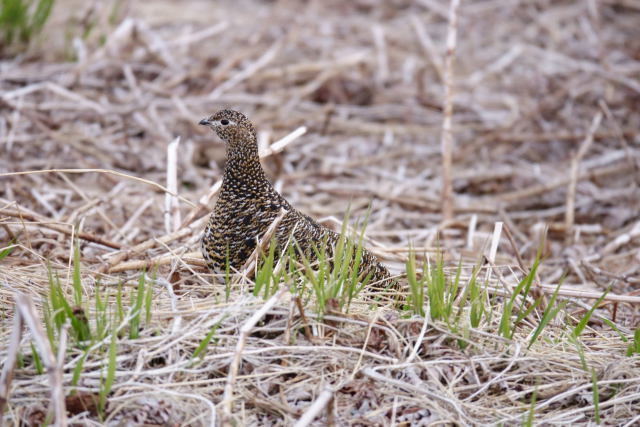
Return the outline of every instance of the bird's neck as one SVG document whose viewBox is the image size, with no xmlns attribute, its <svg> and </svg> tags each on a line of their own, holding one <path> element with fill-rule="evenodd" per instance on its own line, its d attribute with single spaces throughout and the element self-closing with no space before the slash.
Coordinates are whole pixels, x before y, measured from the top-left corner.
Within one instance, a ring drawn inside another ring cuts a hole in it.
<svg viewBox="0 0 640 427">
<path fill-rule="evenodd" d="M 223 180 L 223 186 L 238 182 L 242 182 L 253 185 L 267 181 L 267 179 L 259 160 L 257 145 L 250 144 L 249 146 L 238 147 L 228 146 L 227 151 L 227 160 Z"/>
</svg>

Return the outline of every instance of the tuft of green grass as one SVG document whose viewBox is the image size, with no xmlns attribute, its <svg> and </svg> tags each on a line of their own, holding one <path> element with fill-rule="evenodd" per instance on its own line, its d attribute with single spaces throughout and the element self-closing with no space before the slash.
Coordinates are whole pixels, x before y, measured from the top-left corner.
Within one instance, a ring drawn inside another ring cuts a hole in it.
<svg viewBox="0 0 640 427">
<path fill-rule="evenodd" d="M 82 286 L 80 252 L 78 244 L 74 247 L 72 276 L 68 287 L 63 287 L 57 274 L 53 272 L 50 266 L 48 270 L 49 284 L 49 294 L 43 305 L 45 329 L 53 351 L 57 351 L 61 328 L 70 325 L 70 335 L 74 344 L 67 351 L 77 353 L 77 349 L 82 350 L 73 368 L 71 382 L 72 393 L 82 377 L 85 362 L 91 352 L 96 352 L 101 356 L 106 353 L 107 366 L 106 373 L 101 379 L 99 411 L 104 415 L 106 400 L 115 380 L 117 340 L 121 336 L 115 326 L 125 320 L 125 308 L 123 302 L 122 283 L 118 283 L 117 292 L 101 292 L 100 284 L 96 283 L 93 304 L 94 312 L 88 311 L 91 301 L 87 301 Z M 153 285 L 156 281 L 156 270 L 148 281 L 144 270 L 140 274 L 137 286 L 131 294 L 131 303 L 127 311 L 129 319 L 129 337 L 134 339 L 139 337 L 142 321 L 147 325 L 151 322 L 152 310 Z M 36 372 L 43 373 L 43 366 L 40 358 L 32 344 L 32 356 Z M 108 349 L 105 351 L 102 341 L 111 337 Z"/>
<path fill-rule="evenodd" d="M 328 307 L 337 308 L 342 311 L 348 312 L 352 301 L 367 285 L 371 279 L 371 272 L 364 277 L 358 272 L 363 260 L 364 250 L 363 243 L 366 220 L 361 224 L 357 224 L 356 229 L 360 229 L 359 233 L 348 236 L 347 226 L 348 222 L 348 213 L 344 220 L 335 248 L 330 249 L 326 238 L 312 248 L 315 259 L 313 263 L 296 242 L 294 242 L 296 256 L 302 263 L 302 269 L 292 269 L 290 263 L 289 274 L 298 275 L 299 283 L 310 283 L 315 299 L 318 313 L 325 313 Z"/>
<path fill-rule="evenodd" d="M 451 276 L 445 272 L 443 253 L 438 254 L 434 266 L 426 261 L 422 265 L 422 275 L 418 279 L 416 270 L 415 253 L 411 251 L 406 265 L 409 288 L 409 294 L 405 308 L 417 315 L 424 316 L 425 288 L 429 306 L 429 315 L 432 320 L 443 320 L 453 332 L 468 335 L 470 327 L 477 328 L 483 319 L 491 310 L 486 307 L 487 293 L 478 282 L 477 276 L 481 266 L 474 267 L 471 276 L 463 287 L 461 278 L 462 268 L 462 259 L 458 264 L 455 275 Z M 462 317 L 467 312 L 468 320 Z"/>
<path fill-rule="evenodd" d="M 54 275 L 49 266 L 49 301 L 44 304 L 44 316 L 45 326 L 53 351 L 57 348 L 56 337 L 64 324 L 69 321 L 71 325 L 70 334 L 74 342 L 77 347 L 84 347 L 93 339 L 83 305 L 81 291 L 79 294 L 79 304 L 72 306 L 67 300 L 63 288 L 57 275 Z M 77 296 L 74 284 L 74 298 Z"/>
<path fill-rule="evenodd" d="M 514 289 L 510 298 L 505 303 L 503 307 L 499 328 L 500 334 L 506 338 L 511 339 L 517 327 L 523 319 L 529 315 L 537 306 L 541 302 L 541 298 L 525 310 L 525 305 L 539 265 L 541 252 L 539 250 L 532 267 L 529 272 L 518 284 Z M 519 295 L 521 300 L 517 316 L 514 321 L 512 317 L 515 302 Z"/>
<path fill-rule="evenodd" d="M 131 296 L 129 313 L 130 317 L 129 324 L 129 338 L 134 339 L 139 338 L 143 316 L 144 313 L 144 323 L 149 326 L 151 319 L 151 309 L 154 284 L 156 283 L 156 272 L 152 274 L 151 280 L 147 283 L 147 276 L 144 270 L 140 273 L 138 280 L 138 284 L 135 292 Z M 121 290 L 121 286 L 118 287 L 117 306 L 118 317 L 123 316 L 124 310 L 122 306 Z"/>
<path fill-rule="evenodd" d="M 48 19 L 54 4 L 56 0 L 0 0 L 0 51 L 6 51 L 8 47 L 18 48 L 22 48 L 28 45 L 37 34 L 41 31 Z"/>
<path fill-rule="evenodd" d="M 480 266 L 476 266 L 473 270 L 471 277 L 460 300 L 458 311 L 458 318 L 463 311 L 464 306 L 468 300 L 470 305 L 469 316 L 469 320 L 470 324 L 473 328 L 477 328 L 487 311 L 484 302 L 486 296 L 486 292 L 483 296 L 482 288 L 477 281 L 477 276 L 480 270 Z"/>
<path fill-rule="evenodd" d="M 541 261 L 542 252 L 544 245 L 544 239 L 542 239 L 532 266 L 529 272 L 518 284 L 514 289 L 511 296 L 504 304 L 499 326 L 499 333 L 505 337 L 511 340 L 516 330 L 523 320 L 542 304 L 543 300 L 542 296 L 534 299 L 533 303 L 528 303 L 531 288 Z M 559 291 L 564 279 L 561 279 L 544 310 L 541 319 L 533 333 L 528 345 L 528 349 L 533 345 L 547 325 L 566 307 L 567 301 L 556 303 Z M 520 297 L 520 302 L 514 319 L 513 312 L 517 297 Z"/>
<path fill-rule="evenodd" d="M 442 253 L 439 253 L 436 262 L 435 268 L 429 268 L 429 274 L 425 275 L 429 279 L 427 285 L 427 295 L 429 300 L 431 316 L 434 320 L 439 319 L 443 320 L 450 326 L 454 325 L 455 318 L 453 317 L 454 311 L 455 300 L 458 295 L 458 290 L 460 287 L 460 277 L 462 266 L 461 260 L 459 263 L 455 275 L 452 280 L 445 272 L 444 267 L 444 258 Z"/>
</svg>

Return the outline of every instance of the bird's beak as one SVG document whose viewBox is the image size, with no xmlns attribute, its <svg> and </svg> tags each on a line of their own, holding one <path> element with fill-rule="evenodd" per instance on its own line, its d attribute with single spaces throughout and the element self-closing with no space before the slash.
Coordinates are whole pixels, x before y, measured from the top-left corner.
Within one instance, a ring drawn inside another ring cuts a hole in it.
<svg viewBox="0 0 640 427">
<path fill-rule="evenodd" d="M 204 125 L 206 126 L 211 124 L 211 121 L 207 118 L 203 118 L 205 119 L 200 120 L 199 125 Z"/>
</svg>

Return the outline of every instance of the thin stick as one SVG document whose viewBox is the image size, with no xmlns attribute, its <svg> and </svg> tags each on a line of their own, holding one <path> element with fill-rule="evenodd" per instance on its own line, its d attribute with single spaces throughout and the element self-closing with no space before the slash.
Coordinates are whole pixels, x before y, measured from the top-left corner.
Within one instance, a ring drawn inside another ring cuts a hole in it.
<svg viewBox="0 0 640 427">
<path fill-rule="evenodd" d="M 472 250 L 473 249 L 474 239 L 477 223 L 477 214 L 473 214 L 470 219 L 467 235 L 467 245 L 466 245 L 468 250 Z"/>
<path fill-rule="evenodd" d="M 175 232 L 158 238 L 151 238 L 117 254 L 110 260 L 109 264 L 104 266 L 99 269 L 99 272 L 113 271 L 117 270 L 120 263 L 132 255 L 144 252 L 154 247 L 159 243 L 167 243 L 192 235 L 195 229 L 199 229 L 207 219 L 206 217 L 202 217 L 192 225 L 186 226 Z"/>
<path fill-rule="evenodd" d="M 416 32 L 419 41 L 427 55 L 429 61 L 434 68 L 439 78 L 440 82 L 444 82 L 445 81 L 442 61 L 438 53 L 435 45 L 432 39 L 418 18 L 418 17 L 412 14 L 410 18 L 412 24 Z"/>
<path fill-rule="evenodd" d="M 377 69 L 376 78 L 378 86 L 382 87 L 387 80 L 389 75 L 389 65 L 386 44 L 384 28 L 380 25 L 374 25 L 372 29 L 374 44 L 376 48 L 376 55 Z"/>
<path fill-rule="evenodd" d="M 485 256 L 487 262 L 494 268 L 488 268 L 486 272 L 485 281 L 489 282 L 491 279 L 492 272 L 496 272 L 500 279 L 500 273 L 499 269 L 495 265 L 495 259 L 501 235 L 503 223 L 498 220 L 494 225 L 494 230 L 492 236 L 489 252 Z M 500 280 L 500 283 L 503 284 L 504 288 L 508 290 L 507 284 Z"/>
<path fill-rule="evenodd" d="M 63 384 L 62 371 L 59 367 L 43 328 L 32 301 L 29 296 L 19 293 L 16 297 L 16 306 L 25 323 L 31 331 L 32 335 L 48 373 L 51 390 L 51 401 L 53 406 L 55 418 L 55 426 L 63 427 L 67 425 L 65 402 L 65 396 L 63 388 Z"/>
<path fill-rule="evenodd" d="M 37 83 L 11 91 L 6 92 L 0 96 L 6 101 L 16 97 L 20 97 L 30 93 L 42 90 L 48 90 L 60 96 L 68 99 L 79 106 L 81 105 L 92 110 L 101 115 L 107 114 L 105 108 L 101 105 L 75 92 L 73 92 L 51 81 L 46 81 L 48 82 Z"/>
<path fill-rule="evenodd" d="M 494 198 L 488 198 L 486 203 L 477 206 L 471 205 L 469 208 L 478 209 L 489 204 L 493 205 L 500 202 L 505 206 L 509 205 L 513 202 L 526 198 L 530 198 L 537 195 L 547 193 L 555 189 L 567 185 L 572 179 L 566 176 L 550 182 L 534 185 L 524 189 L 507 192 L 498 195 Z M 615 165 L 598 168 L 595 168 L 578 174 L 578 180 L 591 180 L 611 175 L 616 175 L 628 173 L 634 166 L 626 164 L 613 164 Z"/>
<path fill-rule="evenodd" d="M 8 401 L 15 366 L 20 348 L 20 343 L 23 324 L 22 317 L 18 311 L 14 315 L 14 323 L 7 347 L 7 354 L 0 379 L 0 427 L 4 426 L 4 419 L 3 415 Z"/>
<path fill-rule="evenodd" d="M 445 93 L 444 100 L 444 114 L 442 128 L 441 144 L 442 160 L 442 218 L 443 222 L 447 222 L 453 219 L 454 207 L 452 179 L 452 161 L 453 145 L 452 126 L 453 104 L 453 66 L 456 47 L 457 25 L 457 10 L 461 0 L 451 0 L 449 12 L 449 22 L 447 34 L 447 50 L 445 59 L 444 80 Z"/>
<path fill-rule="evenodd" d="M 294 425 L 294 427 L 305 427 L 311 424 L 318 415 L 329 403 L 333 398 L 334 392 L 330 387 L 325 387 L 316 400 L 311 404 L 307 410 Z"/>
<path fill-rule="evenodd" d="M 405 363 L 410 363 L 416 358 L 417 354 L 420 349 L 424 345 L 423 340 L 428 326 L 429 312 L 427 312 L 431 309 L 427 306 L 425 315 L 423 319 L 423 323 L 419 334 L 415 341 L 414 346 L 410 354 L 405 361 Z"/>
<path fill-rule="evenodd" d="M 10 217 L 20 218 L 21 221 L 26 222 L 33 222 L 45 228 L 71 236 L 75 235 L 77 237 L 83 240 L 99 244 L 114 249 L 121 249 L 122 245 L 92 234 L 85 232 L 74 233 L 75 225 L 69 223 L 67 228 L 60 224 L 53 223 L 47 218 L 42 217 L 26 212 L 3 209 L 1 210 L 2 214 Z"/>
<path fill-rule="evenodd" d="M 634 239 L 640 235 L 640 221 L 637 221 L 630 231 L 617 236 L 614 240 L 610 242 L 603 248 L 602 253 L 605 254 L 609 254 L 614 252 L 623 245 L 627 244 Z"/>
<path fill-rule="evenodd" d="M 558 291 L 558 296 L 588 299 L 597 299 L 602 296 L 602 292 L 585 291 L 577 289 L 571 289 L 567 288 L 567 285 L 563 285 Z M 640 304 L 640 296 L 611 294 L 610 293 L 604 297 L 603 301 L 622 302 L 632 304 Z M 552 294 L 556 292 L 558 284 L 540 284 L 539 289 L 546 294 Z M 493 285 L 488 285 L 487 289 L 491 291 L 500 292 L 507 288 L 508 296 L 513 290 L 514 286 L 508 285 L 505 283 L 500 283 L 503 285 L 503 289 Z"/>
<path fill-rule="evenodd" d="M 304 333 L 308 341 L 314 343 L 314 338 L 309 326 L 309 323 L 304 310 L 300 297 L 297 296 L 293 298 L 296 306 L 299 312 L 303 323 L 303 327 Z"/>
<path fill-rule="evenodd" d="M 148 270 L 155 266 L 169 265 L 178 260 L 186 264 L 196 266 L 204 267 L 206 264 L 200 251 L 193 251 L 176 256 L 176 255 L 170 253 L 149 259 L 128 261 L 120 263 L 108 269 L 108 273 L 117 273 L 132 270 Z M 158 241 L 157 244 L 164 244 Z"/>
<path fill-rule="evenodd" d="M 586 137 L 580 146 L 575 156 L 571 159 L 570 179 L 567 191 L 565 219 L 565 240 L 568 245 L 572 241 L 573 233 L 573 227 L 575 219 L 575 206 L 576 190 L 578 179 L 580 162 L 590 147 L 593 142 L 595 133 L 599 126 L 603 116 L 601 111 L 599 111 L 594 117 Z"/>
<path fill-rule="evenodd" d="M 517 245 L 508 225 L 504 227 L 505 233 L 510 243 L 516 257 L 519 267 L 523 270 L 521 271 L 526 271 L 524 264 L 524 262 L 519 252 Z"/>
<path fill-rule="evenodd" d="M 294 141 L 307 132 L 307 128 L 304 126 L 300 126 L 293 131 L 277 141 L 270 145 L 268 149 L 260 153 L 259 152 L 260 158 L 262 158 L 281 152 L 287 146 Z"/>
<path fill-rule="evenodd" d="M 213 26 L 197 31 L 191 33 L 172 40 L 168 40 L 166 43 L 166 47 L 181 47 L 183 48 L 211 37 L 220 33 L 224 31 L 230 24 L 226 21 L 222 21 Z"/>
<path fill-rule="evenodd" d="M 491 263 L 495 263 L 495 260 L 500 239 L 503 226 L 503 222 L 497 221 L 494 226 L 494 229 L 492 237 L 491 244 L 489 252 L 488 257 L 487 257 Z"/>
<path fill-rule="evenodd" d="M 180 137 L 176 137 L 167 147 L 167 187 L 169 192 L 165 193 L 165 208 L 164 215 L 165 229 L 167 233 L 170 233 L 177 230 L 180 226 L 180 212 L 177 198 L 173 194 L 177 195 L 177 156 Z"/>
<path fill-rule="evenodd" d="M 246 344 L 250 332 L 261 318 L 271 309 L 275 306 L 275 305 L 288 291 L 288 287 L 283 287 L 274 295 L 256 312 L 246 321 L 240 329 L 240 334 L 236 346 L 233 358 L 230 364 L 227 379 L 225 386 L 223 400 L 221 403 L 224 416 L 224 424 L 228 423 L 231 414 L 233 395 L 233 391 L 242 357 L 242 353 Z"/>
</svg>

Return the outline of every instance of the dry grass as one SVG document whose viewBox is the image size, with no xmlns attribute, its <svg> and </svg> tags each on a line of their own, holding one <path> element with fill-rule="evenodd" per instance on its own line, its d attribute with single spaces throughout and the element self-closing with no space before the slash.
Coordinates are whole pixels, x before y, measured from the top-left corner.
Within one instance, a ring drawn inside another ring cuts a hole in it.
<svg viewBox="0 0 640 427">
<path fill-rule="evenodd" d="M 77 402 L 100 391 L 110 339 L 97 344 L 85 361 L 77 389 L 83 398 L 67 397 L 68 423 L 125 422 L 172 425 L 207 425 L 235 421 L 240 425 L 290 425 L 296 421 L 338 425 L 519 424 L 526 421 L 535 398 L 533 424 L 586 424 L 595 420 L 592 369 L 598 381 L 598 416 L 610 426 L 639 423 L 640 359 L 624 355 L 628 344 L 601 319 L 612 319 L 625 337 L 638 327 L 640 296 L 640 120 L 636 110 L 640 99 L 640 9 L 627 1 L 465 1 L 458 7 L 451 120 L 452 170 L 443 174 L 440 147 L 446 77 L 445 55 L 449 3 L 431 0 L 278 2 L 173 2 L 158 0 L 131 3 L 114 23 L 105 18 L 114 1 L 78 6 L 75 24 L 53 22 L 48 30 L 53 35 L 27 56 L 5 59 L 0 65 L 0 169 L 0 247 L 15 237 L 19 244 L 0 264 L 0 360 L 7 360 L 17 293 L 31 296 L 40 315 L 49 291 L 48 262 L 71 296 L 73 238 L 81 238 L 83 293 L 91 302 L 97 289 L 110 293 L 122 282 L 127 306 L 142 269 L 159 265 L 152 301 L 152 317 L 137 339 L 119 338 L 115 380 L 103 421 L 93 409 L 83 413 Z M 495 315 L 469 331 L 466 349 L 446 322 L 421 319 L 359 297 L 349 314 L 328 313 L 320 320 L 309 304 L 303 313 L 287 290 L 268 301 L 250 296 L 248 281 L 240 280 L 226 301 L 224 288 L 204 268 L 198 249 L 198 236 L 218 190 L 225 154 L 208 130 L 196 126 L 199 119 L 224 106 L 242 110 L 258 125 L 265 164 L 278 189 L 297 207 L 316 218 L 342 217 L 350 204 L 353 218 L 364 214 L 372 202 L 367 242 L 396 273 L 402 271 L 410 244 L 428 254 L 443 246 L 447 261 L 464 260 L 463 276 L 488 248 L 496 222 L 503 222 L 510 232 L 497 235 L 494 268 L 485 269 Z M 526 346 L 543 313 L 534 310 L 510 341 L 497 335 L 503 296 L 512 289 L 533 260 L 544 225 L 550 227 L 535 292 L 550 295 L 565 274 L 560 296 L 569 305 L 530 349 Z M 43 422 L 51 393 L 46 375 L 36 375 L 30 350 L 31 332 L 24 333 L 19 347 L 25 362 L 14 371 L 5 423 Z M 575 324 L 609 285 L 613 288 L 579 339 L 585 358 L 567 339 L 567 327 Z M 452 221 L 442 217 L 441 180 L 450 173 L 454 195 Z M 67 393 L 74 368 L 82 354 L 70 344 L 60 370 Z M 177 137 L 177 183 L 167 177 L 167 145 Z M 79 26 L 93 27 L 88 37 L 65 43 L 57 26 L 80 34 Z M 215 324 L 215 337 L 200 361 L 190 357 Z M 302 126 L 307 128 L 281 144 L 271 144 Z M 177 188 L 178 197 L 165 198 L 165 186 Z"/>
</svg>

